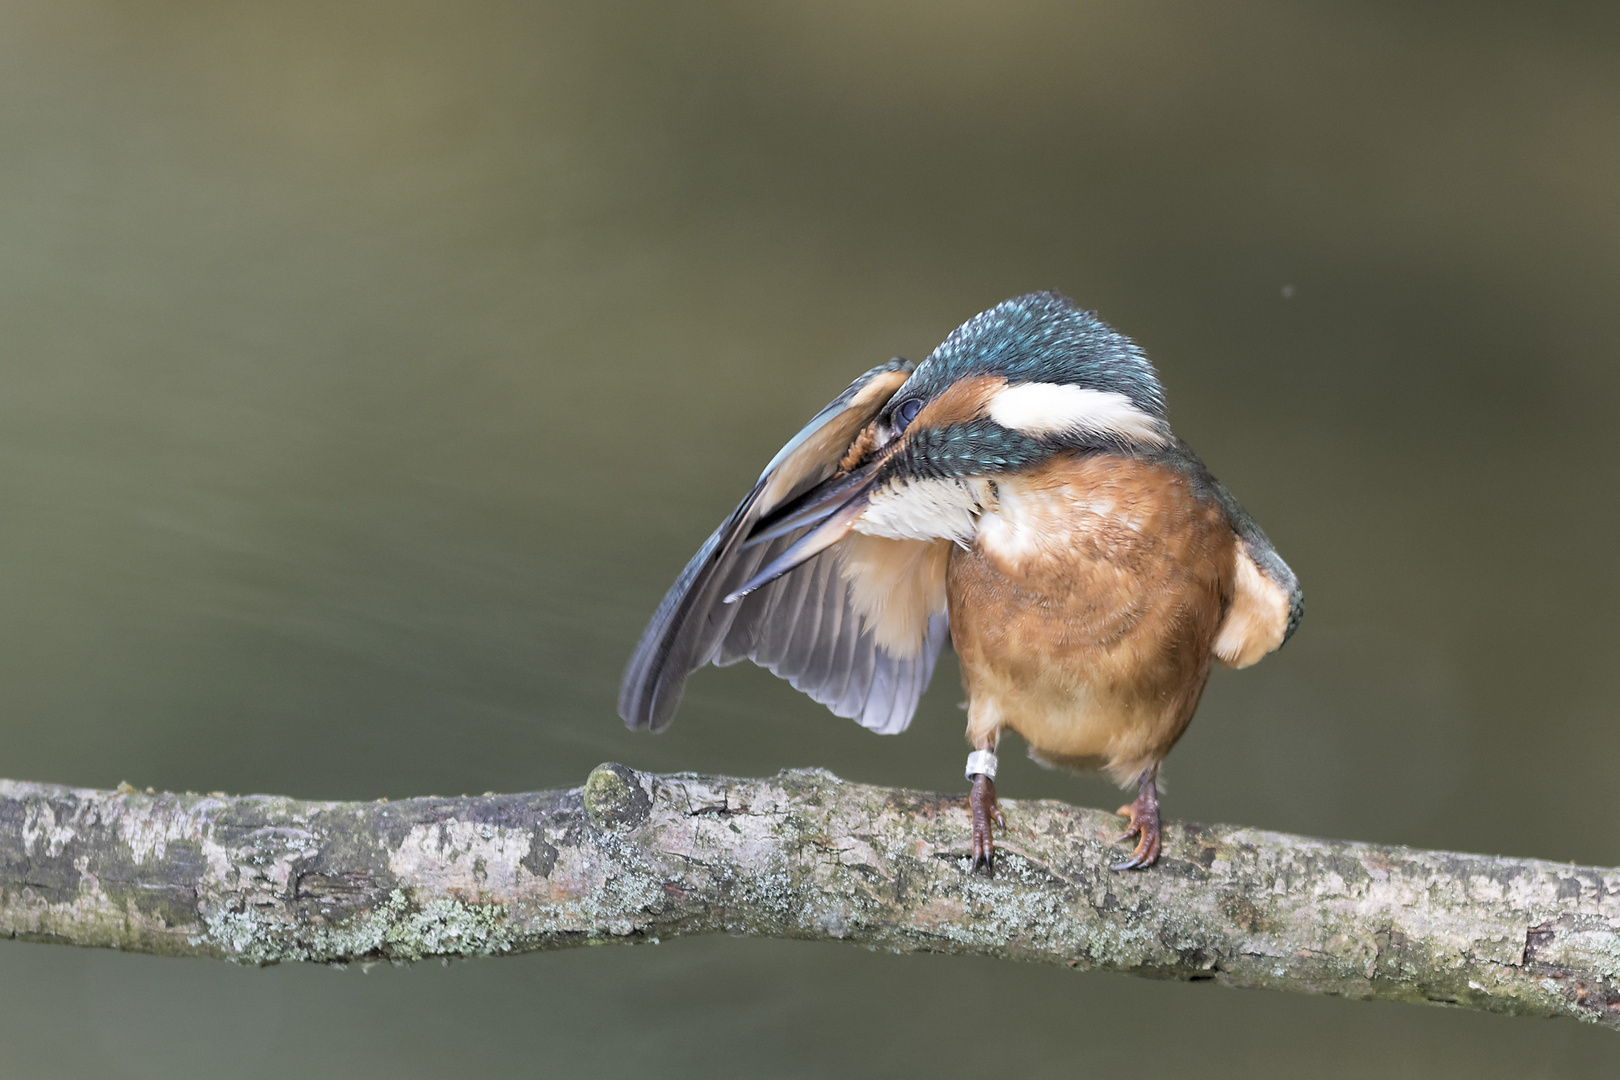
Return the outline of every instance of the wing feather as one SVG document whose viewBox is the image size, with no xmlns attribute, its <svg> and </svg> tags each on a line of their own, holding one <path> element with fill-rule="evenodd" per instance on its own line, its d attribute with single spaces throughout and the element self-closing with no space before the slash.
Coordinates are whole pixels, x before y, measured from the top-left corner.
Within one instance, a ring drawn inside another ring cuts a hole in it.
<svg viewBox="0 0 1620 1080">
<path fill-rule="evenodd" d="M 806 657 L 803 671 L 795 678 L 789 678 L 796 688 L 819 700 L 819 694 L 834 675 L 833 664 L 844 605 L 840 595 L 844 590 L 844 583 L 833 560 L 826 560 L 817 567 L 817 585 L 813 591 L 818 597 L 819 625 L 813 644 Z"/>
<path fill-rule="evenodd" d="M 874 682 L 878 657 L 878 649 L 870 647 L 857 647 L 852 650 L 849 671 L 849 679 L 842 694 L 837 703 L 829 707 L 834 714 L 851 718 L 861 717 L 875 689 Z"/>
<path fill-rule="evenodd" d="M 787 590 L 761 590 L 759 602 L 745 605 L 728 605 L 737 611 L 720 646 L 719 653 L 712 662 L 718 666 L 728 666 L 749 658 L 748 646 L 738 644 L 756 640 L 761 629 L 784 602 L 798 603 L 800 599 Z M 787 536 L 760 551 L 760 563 L 766 562 L 773 558 L 792 540 Z"/>
<path fill-rule="evenodd" d="M 1220 482 L 1210 478 L 1214 493 L 1238 538 L 1233 600 L 1218 630 L 1214 647 L 1217 657 L 1228 666 L 1240 668 L 1249 666 L 1287 642 L 1299 625 L 1305 609 L 1299 580 L 1255 521 Z"/>
<path fill-rule="evenodd" d="M 727 649 L 764 667 L 773 669 L 785 656 L 791 645 L 797 623 L 802 614 L 812 575 L 807 569 L 789 574 L 768 586 L 769 594 L 763 603 L 752 596 L 742 602 L 745 606 L 758 608 L 762 614 L 755 625 L 739 627 L 727 641 Z"/>
<path fill-rule="evenodd" d="M 725 652 L 748 650 L 748 656 L 839 716 L 850 718 L 881 734 L 897 733 L 907 728 L 949 634 L 945 611 L 922 614 L 929 631 L 913 649 L 886 646 L 875 639 L 874 628 L 853 600 L 849 565 L 833 548 L 764 587 L 772 593 L 762 599 L 757 592 L 741 602 L 769 605 L 765 619 L 745 625 L 739 617 L 726 641 Z M 942 589 L 916 589 L 918 599 L 942 593 Z M 923 569 L 940 569 L 939 563 L 918 562 Z M 743 640 L 745 632 L 755 633 L 752 642 Z"/>
<path fill-rule="evenodd" d="M 671 721 L 690 673 L 707 663 L 727 664 L 749 657 L 841 714 L 872 714 L 871 691 L 885 658 L 863 654 L 880 648 L 863 627 L 864 616 L 851 608 L 849 582 L 832 546 L 792 571 L 730 605 L 722 601 L 810 530 L 806 527 L 749 547 L 747 541 L 759 520 L 832 476 L 845 452 L 912 372 L 910 362 L 896 360 L 868 371 L 822 411 L 779 452 L 744 499 L 698 550 L 674 583 L 647 626 L 627 666 L 619 696 L 619 712 L 630 728 L 660 730 Z M 893 730 L 906 696 L 898 692 L 880 722 Z M 898 685 L 902 667 L 915 676 L 910 660 L 891 657 Z M 908 721 L 917 694 L 912 692 L 904 720 Z M 924 642 L 937 651 L 944 640 Z M 923 667 L 931 673 L 932 656 Z"/>
</svg>

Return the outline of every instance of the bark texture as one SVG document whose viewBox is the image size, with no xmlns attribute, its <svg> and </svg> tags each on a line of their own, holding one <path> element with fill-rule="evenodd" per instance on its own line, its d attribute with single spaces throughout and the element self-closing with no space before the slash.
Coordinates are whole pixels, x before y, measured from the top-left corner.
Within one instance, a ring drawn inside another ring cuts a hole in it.
<svg viewBox="0 0 1620 1080">
<path fill-rule="evenodd" d="M 1233 827 L 1167 823 L 1162 860 L 1148 872 L 1111 872 L 1121 818 L 1050 801 L 1001 801 L 1007 821 L 993 880 L 968 874 L 970 828 L 964 798 L 846 783 L 822 770 L 791 771 L 766 780 L 651 775 L 608 763 L 574 791 L 361 803 L 99 791 L 0 780 L 0 936 L 267 965 L 283 961 L 347 962 L 497 954 L 713 932 L 850 941 L 878 949 L 979 954 L 1168 978 L 1368 998 L 1440 1003 L 1521 1015 L 1569 1017 L 1620 1028 L 1620 870 L 1319 840 Z"/>
</svg>

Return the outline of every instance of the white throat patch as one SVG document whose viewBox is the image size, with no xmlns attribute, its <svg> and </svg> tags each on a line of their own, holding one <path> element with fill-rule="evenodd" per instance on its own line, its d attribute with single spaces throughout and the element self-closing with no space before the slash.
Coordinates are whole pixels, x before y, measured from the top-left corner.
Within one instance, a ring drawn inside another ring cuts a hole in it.
<svg viewBox="0 0 1620 1080">
<path fill-rule="evenodd" d="M 868 507 L 854 525 L 855 531 L 869 535 L 897 539 L 926 540 L 947 539 L 963 545 L 974 539 L 981 510 L 990 500 L 988 482 L 981 478 L 964 477 L 940 480 L 893 481 L 872 492 Z"/>
<path fill-rule="evenodd" d="M 1034 436 L 1069 434 L 1111 437 L 1129 444 L 1161 446 L 1167 442 L 1163 422 L 1137 408 L 1126 394 L 1055 383 L 1025 383 L 1007 387 L 996 393 L 989 402 L 988 416 L 998 424 Z"/>
</svg>

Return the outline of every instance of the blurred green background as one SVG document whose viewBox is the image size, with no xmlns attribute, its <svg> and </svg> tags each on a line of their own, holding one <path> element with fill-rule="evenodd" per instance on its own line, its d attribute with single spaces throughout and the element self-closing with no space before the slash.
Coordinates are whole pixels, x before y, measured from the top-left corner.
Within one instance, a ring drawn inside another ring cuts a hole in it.
<svg viewBox="0 0 1620 1080">
<path fill-rule="evenodd" d="M 1620 653 L 1616 412 L 1620 394 L 1620 9 L 1606 4 L 968 3 L 188 3 L 19 0 L 0 4 L 0 775 L 69 783 L 363 798 L 573 786 L 599 761 L 753 776 L 811 763 L 866 782 L 960 790 L 961 695 L 948 658 L 909 734 L 877 738 L 748 666 L 697 674 L 678 722 L 662 737 L 626 733 L 612 711 L 620 666 L 666 585 L 785 437 L 859 371 L 896 353 L 919 359 L 964 318 L 1014 293 L 1058 287 L 1138 339 L 1161 367 L 1177 428 L 1259 518 L 1305 582 L 1310 615 L 1289 648 L 1249 672 L 1219 674 L 1166 772 L 1170 816 L 1370 840 L 1620 865 L 1614 674 Z M 1244 992 L 960 959 L 874 955 L 849 947 L 717 938 L 409 969 L 263 970 L 0 942 L 0 1075 L 38 1078 L 509 1075 L 1037 1077 L 1187 1071 L 1208 1078 L 1601 1076 L 1620 1058 L 1612 1032 L 1449 1011 Z M 1004 754 L 1003 795 L 1117 805 L 1106 783 L 1044 771 Z"/>
</svg>

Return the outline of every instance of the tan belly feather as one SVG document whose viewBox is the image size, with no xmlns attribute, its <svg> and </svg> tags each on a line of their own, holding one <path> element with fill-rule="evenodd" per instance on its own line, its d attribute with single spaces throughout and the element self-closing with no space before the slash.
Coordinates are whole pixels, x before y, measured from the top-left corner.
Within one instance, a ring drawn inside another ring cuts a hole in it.
<svg viewBox="0 0 1620 1080">
<path fill-rule="evenodd" d="M 1099 456 L 1064 456 L 1029 474 L 996 482 L 996 505 L 985 510 L 972 548 L 952 550 L 947 578 L 952 635 L 969 697 L 969 737 L 976 746 L 991 746 L 1004 728 L 1019 732 L 1038 759 L 1067 767 L 1102 768 L 1123 784 L 1166 755 L 1191 718 L 1208 675 L 1216 632 L 1232 596 L 1236 539 L 1219 507 L 1198 501 L 1186 479 L 1172 470 L 1128 459 Z"/>
</svg>

